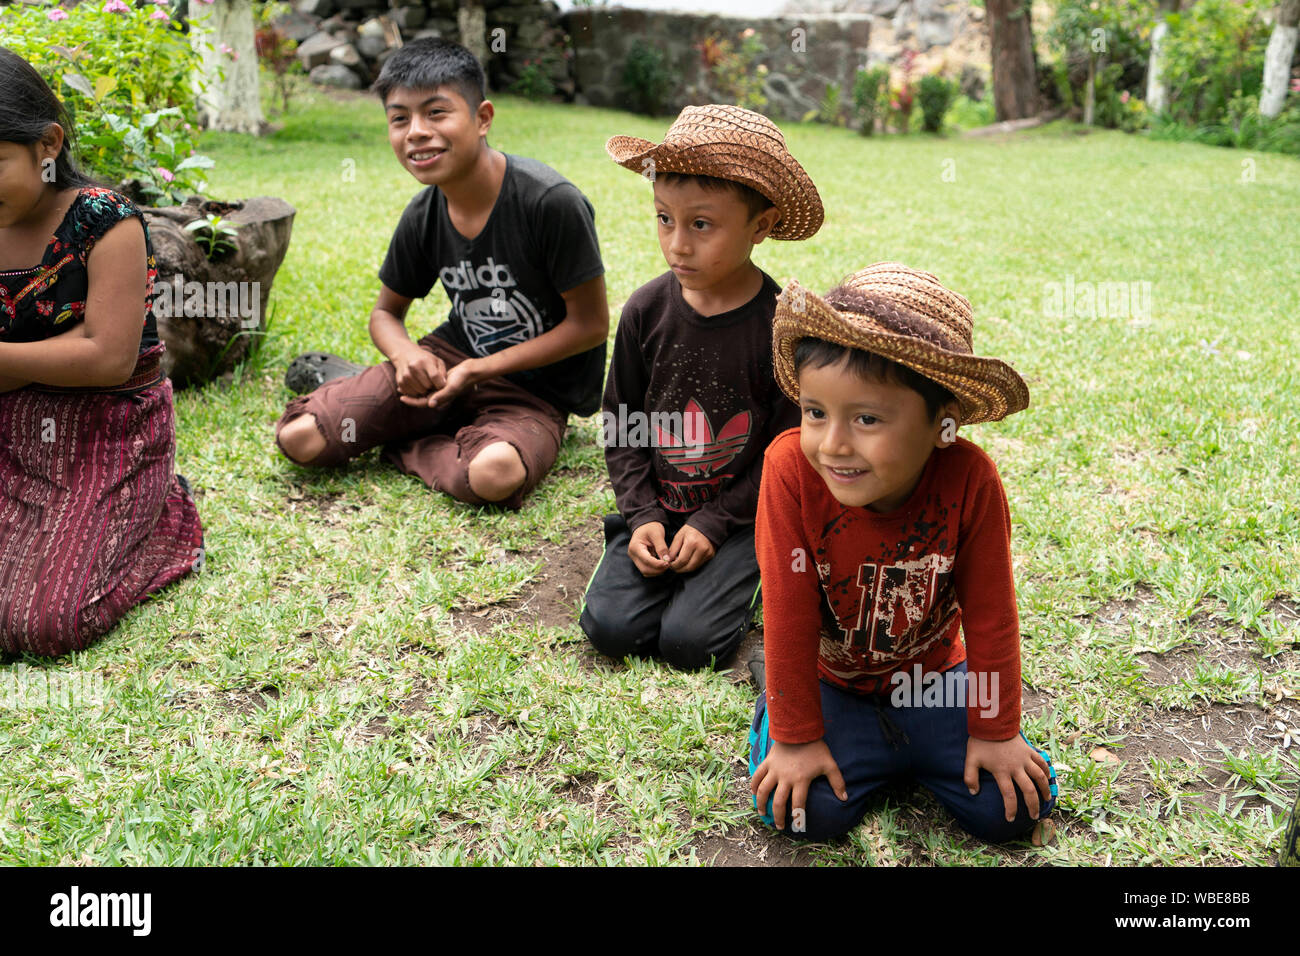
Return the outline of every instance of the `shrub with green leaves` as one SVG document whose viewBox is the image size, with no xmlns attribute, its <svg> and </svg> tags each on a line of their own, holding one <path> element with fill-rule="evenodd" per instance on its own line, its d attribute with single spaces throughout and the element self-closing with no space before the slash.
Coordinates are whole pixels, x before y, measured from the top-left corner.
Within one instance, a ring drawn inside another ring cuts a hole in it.
<svg viewBox="0 0 1300 956">
<path fill-rule="evenodd" d="M 1145 76 L 1150 48 L 1150 34 L 1158 15 L 1155 0 L 1108 0 L 1104 4 L 1093 0 L 1058 0 L 1045 35 L 1048 47 L 1058 55 L 1051 71 L 1054 90 L 1061 103 L 1069 109 L 1086 103 L 1086 85 L 1090 72 L 1094 82 L 1094 123 L 1108 127 L 1117 126 L 1120 113 L 1117 97 L 1123 92 L 1138 93 Z"/>
<path fill-rule="evenodd" d="M 553 64 L 559 59 L 554 54 L 528 59 L 521 69 L 517 79 L 509 87 L 512 92 L 532 100 L 545 100 L 550 98 L 556 93 L 556 87 L 551 78 Z"/>
<path fill-rule="evenodd" d="M 889 72 L 886 67 L 877 67 L 869 70 L 860 68 L 856 71 L 852 94 L 854 115 L 859 125 L 859 130 L 862 135 L 872 135 L 876 119 L 881 112 L 883 96 L 888 84 Z"/>
<path fill-rule="evenodd" d="M 629 49 L 621 78 L 620 93 L 625 106 L 635 112 L 655 116 L 662 112 L 665 99 L 677 82 L 677 74 L 671 69 L 663 52 L 654 46 L 638 41 Z"/>
<path fill-rule="evenodd" d="M 202 176 L 212 161 L 195 153 L 198 138 L 197 97 L 206 83 L 200 70 L 201 58 L 161 6 L 131 7 L 119 0 L 84 2 L 69 10 L 52 4 L 34 6 L 21 4 L 0 8 L 0 43 L 31 63 L 65 104 L 71 117 L 83 165 L 96 176 L 115 184 L 135 177 L 152 201 L 180 202 L 186 194 L 206 189 Z"/>
<path fill-rule="evenodd" d="M 1168 15 L 1169 32 L 1162 47 L 1164 79 L 1168 86 L 1168 112 L 1170 119 L 1193 126 L 1223 123 L 1233 97 L 1258 95 L 1261 86 L 1264 52 L 1269 39 L 1270 28 L 1264 21 L 1262 13 L 1272 5 L 1257 0 L 1201 0 L 1189 9 Z"/>
<path fill-rule="evenodd" d="M 941 131 L 944 118 L 958 92 L 956 84 L 936 74 L 923 76 L 919 84 L 918 97 L 922 112 L 923 130 L 936 133 Z"/>
<path fill-rule="evenodd" d="M 844 111 L 842 105 L 842 94 L 840 84 L 832 82 L 826 85 L 823 96 L 817 108 L 806 113 L 802 118 L 804 122 L 814 121 L 828 125 L 836 125 L 841 126 L 845 124 Z"/>
<path fill-rule="evenodd" d="M 1234 96 L 1229 102 L 1221 121 L 1192 126 L 1165 118 L 1152 128 L 1152 138 L 1177 141 L 1190 141 L 1219 146 L 1287 153 L 1300 156 L 1300 105 L 1292 105 L 1272 119 L 1262 116 L 1258 109 L 1258 95 L 1253 93 Z"/>
</svg>

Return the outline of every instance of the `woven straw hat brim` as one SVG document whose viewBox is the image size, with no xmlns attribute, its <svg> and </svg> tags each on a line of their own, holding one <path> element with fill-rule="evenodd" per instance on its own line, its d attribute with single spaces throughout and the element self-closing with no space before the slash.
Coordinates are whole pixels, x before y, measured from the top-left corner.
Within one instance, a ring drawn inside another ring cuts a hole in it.
<svg viewBox="0 0 1300 956">
<path fill-rule="evenodd" d="M 874 353 L 910 368 L 949 389 L 959 401 L 962 411 L 961 425 L 995 421 L 1029 407 L 1028 386 L 1012 367 L 999 359 L 946 350 L 912 336 L 896 333 L 876 326 L 871 317 L 839 311 L 792 280 L 779 298 L 773 322 L 773 361 L 778 384 L 793 401 L 799 402 L 799 388 L 794 366 L 794 350 L 800 338 L 811 337 Z M 802 298 L 805 307 L 796 313 L 789 304 Z"/>
<path fill-rule="evenodd" d="M 824 223 L 824 210 L 818 191 L 802 166 L 786 151 L 773 153 L 741 141 L 708 141 L 691 144 L 682 144 L 666 141 L 660 144 L 631 136 L 613 136 L 606 143 L 607 154 L 621 166 L 644 175 L 652 160 L 655 174 L 670 172 L 714 177 L 734 181 L 752 188 L 774 203 L 781 217 L 769 235 L 773 240 L 802 240 L 812 237 Z"/>
</svg>

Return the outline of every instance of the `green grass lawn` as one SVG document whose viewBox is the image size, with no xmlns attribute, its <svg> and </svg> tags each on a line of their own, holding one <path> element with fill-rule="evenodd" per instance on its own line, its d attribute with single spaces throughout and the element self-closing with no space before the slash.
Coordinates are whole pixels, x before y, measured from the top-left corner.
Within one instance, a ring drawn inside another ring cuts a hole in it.
<svg viewBox="0 0 1300 956">
<path fill-rule="evenodd" d="M 230 383 L 178 394 L 178 467 L 197 487 L 208 549 L 204 570 L 134 611 L 96 647 L 58 662 L 10 661 L 0 672 L 0 692 L 42 679 L 103 681 L 96 707 L 29 698 L 0 710 L 0 863 L 672 863 L 757 861 L 831 864 L 1270 863 L 1297 784 L 1300 709 L 1300 521 L 1297 516 L 1300 340 L 1300 161 L 1055 125 L 1002 139 L 861 138 L 845 129 L 785 124 L 790 145 L 822 192 L 828 221 L 811 242 L 761 244 L 754 260 L 775 278 L 823 291 L 847 272 L 886 258 L 929 270 L 972 300 L 976 351 L 1010 360 L 1031 385 L 1028 412 L 965 432 L 997 460 L 1011 502 L 1024 657 L 1026 733 L 1054 754 L 1062 786 L 1057 835 L 1048 846 L 985 847 L 962 833 L 932 797 L 905 785 L 887 790 L 849 839 L 797 851 L 756 824 L 746 793 L 746 732 L 755 696 L 741 673 L 681 674 L 651 660 L 620 665 L 595 656 L 575 622 L 583 585 L 599 553 L 600 515 L 614 508 L 594 420 L 574 421 L 557 467 L 518 515 L 460 506 L 368 455 L 342 470 L 316 473 L 292 467 L 274 448 L 271 429 L 287 398 L 282 371 L 298 351 L 325 348 L 368 363 L 380 360 L 365 330 L 379 266 L 398 215 L 419 187 L 393 160 L 376 103 L 308 95 L 278 133 L 261 140 L 209 135 L 214 197 L 281 196 L 298 208 L 292 244 L 271 296 L 273 320 L 262 350 Z M 670 120 L 501 98 L 490 144 L 549 163 L 576 183 L 595 205 L 613 316 L 633 289 L 663 271 L 647 182 L 609 162 L 602 145 L 616 132 L 660 139 Z M 1051 283 L 1149 282 L 1150 310 L 1058 317 L 1047 314 Z M 413 308 L 407 325 L 421 334 L 440 321 L 448 305 L 440 289 Z"/>
</svg>

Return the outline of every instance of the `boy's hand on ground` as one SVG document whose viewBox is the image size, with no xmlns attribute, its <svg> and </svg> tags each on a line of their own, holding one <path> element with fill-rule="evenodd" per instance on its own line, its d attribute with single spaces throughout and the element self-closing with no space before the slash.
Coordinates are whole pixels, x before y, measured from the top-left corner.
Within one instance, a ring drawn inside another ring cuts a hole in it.
<svg viewBox="0 0 1300 956">
<path fill-rule="evenodd" d="M 826 776 L 833 791 L 840 800 L 847 800 L 847 793 L 841 772 L 823 739 L 803 744 L 786 744 L 774 741 L 768 755 L 755 771 L 750 783 L 750 790 L 755 794 L 760 814 L 764 810 L 769 796 L 773 796 L 773 818 L 778 829 L 784 829 L 787 804 L 791 810 L 805 808 L 809 786 L 819 777 Z"/>
<path fill-rule="evenodd" d="M 979 789 L 979 771 L 982 767 L 993 775 L 1003 798 L 1007 822 L 1015 820 L 1017 809 L 1016 787 L 1023 793 L 1030 816 L 1037 820 L 1040 810 L 1040 792 L 1043 803 L 1050 799 L 1050 785 L 1049 768 L 1042 755 L 1018 735 L 1006 741 L 990 741 L 971 736 L 968 740 L 964 780 L 972 795 L 977 794 Z"/>
<path fill-rule="evenodd" d="M 682 526 L 675 536 L 667 554 L 669 565 L 675 572 L 686 573 L 694 571 L 711 559 L 715 553 L 715 548 L 705 535 L 688 524 Z"/>
<path fill-rule="evenodd" d="M 640 572 L 647 577 L 659 576 L 669 568 L 669 562 L 665 556 L 668 551 L 664 525 L 659 522 L 651 522 L 638 527 L 632 534 L 628 550 L 629 556 Z"/>
<path fill-rule="evenodd" d="M 401 401 L 413 405 L 426 405 L 429 393 L 444 386 L 447 372 L 444 361 L 433 353 L 416 345 L 391 358 L 395 369 L 397 390 Z"/>
</svg>

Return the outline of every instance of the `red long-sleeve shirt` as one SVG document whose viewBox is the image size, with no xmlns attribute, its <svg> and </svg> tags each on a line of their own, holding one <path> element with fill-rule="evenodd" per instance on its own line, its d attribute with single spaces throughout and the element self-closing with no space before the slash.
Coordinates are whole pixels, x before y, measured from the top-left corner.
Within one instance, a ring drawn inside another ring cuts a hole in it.
<svg viewBox="0 0 1300 956">
<path fill-rule="evenodd" d="M 1019 733 L 1021 687 L 1018 620 L 1012 572 L 1009 507 L 995 464 L 979 447 L 964 439 L 931 454 L 918 485 L 905 504 L 887 515 L 840 504 L 802 453 L 798 428 L 781 433 L 766 450 L 756 521 L 756 549 L 762 575 L 768 712 L 772 739 L 786 743 L 806 743 L 823 737 L 818 678 L 857 694 L 891 694 L 895 671 L 937 673 L 966 660 L 969 674 L 985 674 L 988 688 L 997 673 L 997 713 L 980 716 L 989 707 L 968 698 L 968 732 L 981 739 L 1004 740 Z"/>
</svg>

